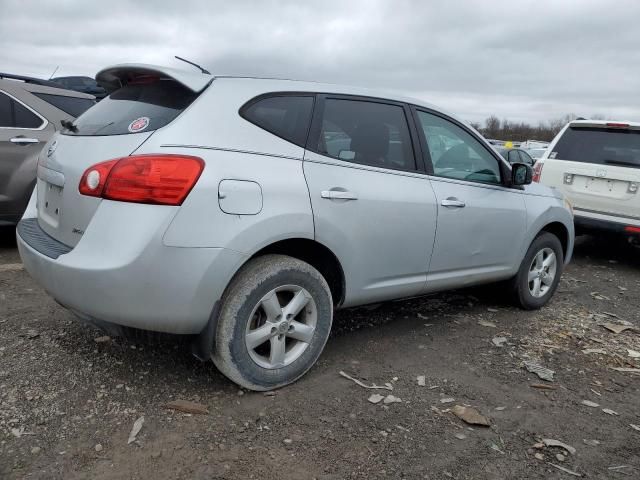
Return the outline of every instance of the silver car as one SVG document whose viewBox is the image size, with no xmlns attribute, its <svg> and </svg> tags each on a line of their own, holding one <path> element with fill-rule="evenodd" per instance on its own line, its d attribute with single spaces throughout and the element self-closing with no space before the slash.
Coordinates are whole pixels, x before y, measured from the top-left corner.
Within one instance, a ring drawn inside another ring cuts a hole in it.
<svg viewBox="0 0 640 480">
<path fill-rule="evenodd" d="M 211 359 L 228 378 L 247 389 L 269 390 L 297 380 L 316 362 L 330 333 L 334 309 L 504 280 L 518 305 L 526 309 L 540 308 L 550 300 L 573 250 L 574 237 L 572 213 L 564 198 L 552 189 L 531 182 L 531 167 L 521 164 L 509 165 L 479 134 L 454 117 L 420 101 L 355 88 L 296 81 L 215 76 L 140 64 L 126 64 L 103 69 L 96 79 L 113 92 L 48 143 L 39 160 L 37 189 L 17 230 L 19 250 L 27 270 L 60 303 L 83 319 L 113 331 L 131 328 L 194 336 L 195 353 L 202 359 Z"/>
</svg>

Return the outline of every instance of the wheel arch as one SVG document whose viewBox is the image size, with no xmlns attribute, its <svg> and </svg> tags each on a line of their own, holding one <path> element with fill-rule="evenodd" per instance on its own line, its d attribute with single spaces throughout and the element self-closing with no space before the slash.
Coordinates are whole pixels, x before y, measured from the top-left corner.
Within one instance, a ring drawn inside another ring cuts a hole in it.
<svg viewBox="0 0 640 480">
<path fill-rule="evenodd" d="M 562 246 L 563 252 L 563 259 L 567 259 L 567 253 L 569 252 L 570 244 L 569 242 L 570 238 L 570 233 L 567 227 L 563 223 L 558 221 L 554 221 L 545 225 L 540 231 L 538 235 L 543 232 L 547 232 L 552 234 L 556 236 L 560 241 Z"/>
<path fill-rule="evenodd" d="M 306 262 L 315 268 L 323 275 L 329 286 L 333 299 L 334 307 L 341 305 L 345 299 L 346 285 L 344 271 L 340 262 L 335 254 L 327 247 L 321 243 L 315 240 L 303 238 L 289 238 L 274 242 L 261 248 L 250 256 L 246 261 L 268 254 L 280 254 L 290 256 Z"/>
</svg>

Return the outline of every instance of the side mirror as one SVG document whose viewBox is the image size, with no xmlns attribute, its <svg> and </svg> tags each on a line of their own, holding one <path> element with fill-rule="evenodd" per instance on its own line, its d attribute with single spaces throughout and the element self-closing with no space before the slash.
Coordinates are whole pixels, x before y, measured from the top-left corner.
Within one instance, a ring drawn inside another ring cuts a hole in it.
<svg viewBox="0 0 640 480">
<path fill-rule="evenodd" d="M 511 178 L 511 184 L 514 186 L 518 186 L 527 185 L 532 183 L 533 172 L 532 167 L 528 165 L 523 163 L 514 163 L 510 166 L 512 167 Z"/>
</svg>

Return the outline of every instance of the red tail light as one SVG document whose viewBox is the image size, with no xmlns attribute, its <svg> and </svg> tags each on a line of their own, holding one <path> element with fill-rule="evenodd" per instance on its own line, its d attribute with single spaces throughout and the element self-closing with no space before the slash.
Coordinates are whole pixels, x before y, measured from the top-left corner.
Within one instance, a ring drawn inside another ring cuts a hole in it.
<svg viewBox="0 0 640 480">
<path fill-rule="evenodd" d="M 532 181 L 538 183 L 540 182 L 543 165 L 543 163 L 539 161 L 534 164 L 533 168 L 533 172 Z"/>
<path fill-rule="evenodd" d="M 626 226 L 624 229 L 625 231 L 629 233 L 633 233 L 637 234 L 640 233 L 640 227 L 632 226 Z"/>
<path fill-rule="evenodd" d="M 135 155 L 107 161 L 94 165 L 85 171 L 80 181 L 79 190 L 81 194 L 113 200 L 138 203 L 172 205 L 181 205 L 197 181 L 204 167 L 204 162 L 200 157 L 164 154 L 150 154 L 148 155 Z"/>
</svg>

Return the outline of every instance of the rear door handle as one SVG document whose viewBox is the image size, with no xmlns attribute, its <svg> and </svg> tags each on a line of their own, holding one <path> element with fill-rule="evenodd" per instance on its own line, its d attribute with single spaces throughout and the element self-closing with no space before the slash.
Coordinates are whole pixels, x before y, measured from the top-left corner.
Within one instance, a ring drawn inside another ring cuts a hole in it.
<svg viewBox="0 0 640 480">
<path fill-rule="evenodd" d="M 14 137 L 10 139 L 10 142 L 13 143 L 21 145 L 35 144 L 39 143 L 39 140 L 35 138 L 19 137 Z"/>
<path fill-rule="evenodd" d="M 321 192 L 321 198 L 328 199 L 352 200 L 357 200 L 358 198 L 357 194 L 353 192 L 346 191 L 330 190 L 326 190 Z"/>
<path fill-rule="evenodd" d="M 441 205 L 447 207 L 458 208 L 462 208 L 466 206 L 465 202 L 458 199 L 454 197 L 449 197 L 441 201 Z"/>
</svg>

